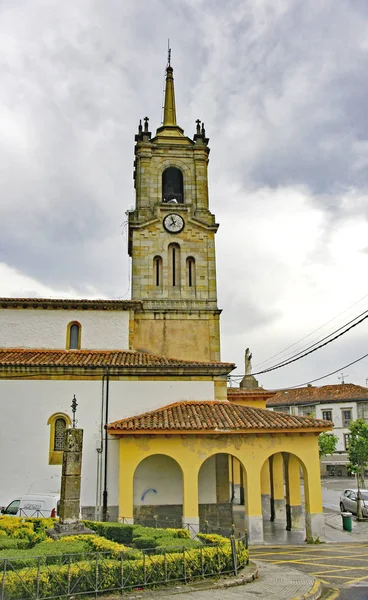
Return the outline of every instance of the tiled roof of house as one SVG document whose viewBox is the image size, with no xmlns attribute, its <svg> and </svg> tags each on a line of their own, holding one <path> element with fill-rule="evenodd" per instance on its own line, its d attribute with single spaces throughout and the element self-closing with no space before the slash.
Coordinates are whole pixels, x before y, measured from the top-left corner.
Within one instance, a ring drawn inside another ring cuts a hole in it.
<svg viewBox="0 0 368 600">
<path fill-rule="evenodd" d="M 255 388 L 251 389 L 234 387 L 227 387 L 227 396 L 230 397 L 248 398 L 251 397 L 266 397 L 268 398 L 275 395 L 276 392 L 263 389 L 264 388 Z"/>
<path fill-rule="evenodd" d="M 191 361 L 164 357 L 142 352 L 119 350 L 84 350 L 38 349 L 0 348 L 0 367 L 18 367 L 22 366 L 31 367 L 149 367 L 165 367 L 222 368 L 227 372 L 232 370 L 235 365 L 231 363 Z"/>
<path fill-rule="evenodd" d="M 348 384 L 328 385 L 320 387 L 309 386 L 297 389 L 281 390 L 276 393 L 277 394 L 267 401 L 267 407 L 300 404 L 308 404 L 326 402 L 341 402 L 355 400 L 368 400 L 368 388 L 350 383 Z"/>
<path fill-rule="evenodd" d="M 41 309 L 90 310 L 119 310 L 123 311 L 140 307 L 141 303 L 138 301 L 128 301 L 113 299 L 69 299 L 39 298 L 8 298 L 4 297 L 0 299 L 0 308 L 25 308 Z"/>
<path fill-rule="evenodd" d="M 201 432 L 218 434 L 223 433 L 234 433 L 269 432 L 273 430 L 296 430 L 300 429 L 319 430 L 332 429 L 332 423 L 313 418 L 296 416 L 274 412 L 268 410 L 239 405 L 225 401 L 180 401 L 152 411 L 113 422 L 107 426 L 108 432 L 113 433 L 161 433 L 168 432 L 175 433 L 186 432 L 191 433 Z"/>
</svg>

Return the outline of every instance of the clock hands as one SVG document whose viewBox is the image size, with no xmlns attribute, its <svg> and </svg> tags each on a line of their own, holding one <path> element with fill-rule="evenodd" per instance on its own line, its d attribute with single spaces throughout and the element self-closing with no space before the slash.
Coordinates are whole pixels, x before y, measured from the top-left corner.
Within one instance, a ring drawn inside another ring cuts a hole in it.
<svg viewBox="0 0 368 600">
<path fill-rule="evenodd" d="M 172 233 L 178 233 L 182 230 L 184 226 L 184 222 L 182 217 L 180 215 L 174 214 L 170 214 L 165 217 L 164 222 L 164 226 L 167 230 L 168 231 Z"/>
</svg>

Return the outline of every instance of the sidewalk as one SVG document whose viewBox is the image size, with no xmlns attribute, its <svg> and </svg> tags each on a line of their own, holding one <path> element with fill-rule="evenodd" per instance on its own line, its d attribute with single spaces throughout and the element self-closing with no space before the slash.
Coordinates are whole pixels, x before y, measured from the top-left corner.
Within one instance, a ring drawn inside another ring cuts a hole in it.
<svg viewBox="0 0 368 600">
<path fill-rule="evenodd" d="M 183 586 L 179 585 L 168 589 L 137 591 L 127 595 L 127 600 L 142 600 L 146 598 L 150 600 L 170 599 L 177 600 L 233 600 L 240 598 L 244 600 L 271 600 L 317 600 L 321 593 L 321 587 L 314 577 L 292 568 L 256 561 L 260 577 L 249 583 L 232 587 L 218 587 L 223 583 L 227 583 L 231 579 L 225 579 L 220 582 L 206 581 L 191 585 Z M 244 570 L 255 571 L 254 563 Z"/>
<path fill-rule="evenodd" d="M 355 516 L 353 516 L 353 532 L 343 531 L 341 514 L 337 514 L 336 512 L 324 512 L 325 524 L 326 542 L 368 542 L 368 520 L 360 522 L 356 520 Z"/>
</svg>

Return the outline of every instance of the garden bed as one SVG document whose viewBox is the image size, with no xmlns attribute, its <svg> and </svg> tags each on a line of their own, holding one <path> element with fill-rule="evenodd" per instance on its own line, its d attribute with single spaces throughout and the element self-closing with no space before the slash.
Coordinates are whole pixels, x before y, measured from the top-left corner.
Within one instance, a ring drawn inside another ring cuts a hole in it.
<svg viewBox="0 0 368 600">
<path fill-rule="evenodd" d="M 165 585 L 179 581 L 186 582 L 206 577 L 233 573 L 248 562 L 248 553 L 243 540 L 231 540 L 215 535 L 199 534 L 197 540 L 191 540 L 186 529 L 159 529 L 115 523 L 85 522 L 87 526 L 95 531 L 97 535 L 83 535 L 66 537 L 56 541 L 47 538 L 46 529 L 52 525 L 51 519 L 23 519 L 0 517 L 0 600 L 61 598 L 76 595 L 126 591 L 132 589 Z"/>
</svg>

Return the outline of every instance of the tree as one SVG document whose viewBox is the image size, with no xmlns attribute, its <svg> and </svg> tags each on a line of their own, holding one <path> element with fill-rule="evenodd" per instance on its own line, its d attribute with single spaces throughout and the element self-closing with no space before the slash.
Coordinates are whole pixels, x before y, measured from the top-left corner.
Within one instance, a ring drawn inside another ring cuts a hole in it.
<svg viewBox="0 0 368 600">
<path fill-rule="evenodd" d="M 338 441 L 338 437 L 336 435 L 323 432 L 319 435 L 318 439 L 319 449 L 319 454 L 320 458 L 324 456 L 333 454 L 336 450 L 336 446 Z"/>
<path fill-rule="evenodd" d="M 358 492 L 357 496 L 357 518 L 362 520 L 361 496 L 360 489 L 364 487 L 364 475 L 365 471 L 368 466 L 368 426 L 363 419 L 358 419 L 350 424 L 350 433 L 348 449 L 349 464 L 348 466 L 351 472 L 356 475 Z"/>
</svg>

